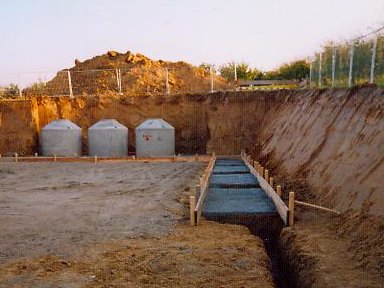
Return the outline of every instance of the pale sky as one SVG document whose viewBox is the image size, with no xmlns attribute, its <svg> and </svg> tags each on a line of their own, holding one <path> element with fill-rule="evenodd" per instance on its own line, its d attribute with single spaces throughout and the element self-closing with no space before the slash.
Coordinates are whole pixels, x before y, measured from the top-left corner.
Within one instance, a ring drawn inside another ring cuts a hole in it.
<svg viewBox="0 0 384 288">
<path fill-rule="evenodd" d="M 74 59 L 84 60 L 111 50 L 139 52 L 151 58 L 173 61 L 182 60 L 197 65 L 206 62 L 219 65 L 232 61 L 244 61 L 252 66 L 262 70 L 272 69 L 284 63 L 311 56 L 327 41 L 349 39 L 384 25 L 384 0 L 222 0 L 88 0 L 0 0 L 0 85 L 36 80 L 40 78 L 46 80 L 60 70 L 74 66 Z"/>
</svg>

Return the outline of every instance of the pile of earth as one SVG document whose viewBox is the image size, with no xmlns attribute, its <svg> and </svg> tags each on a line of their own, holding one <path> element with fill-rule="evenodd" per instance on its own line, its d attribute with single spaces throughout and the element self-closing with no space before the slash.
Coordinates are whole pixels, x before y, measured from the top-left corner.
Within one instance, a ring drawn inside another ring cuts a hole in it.
<svg viewBox="0 0 384 288">
<path fill-rule="evenodd" d="M 129 51 L 124 54 L 114 51 L 110 51 L 105 54 L 97 56 L 82 62 L 76 59 L 74 67 L 60 71 L 57 74 L 52 80 L 44 84 L 44 87 L 39 86 L 28 88 L 23 90 L 23 94 L 27 96 L 50 96 L 69 95 L 68 72 L 69 71 L 74 95 L 88 95 L 115 94 L 120 91 L 118 81 L 121 78 L 121 92 L 125 95 L 142 95 L 165 94 L 168 88 L 171 94 L 187 93 L 208 92 L 211 88 L 211 81 L 213 76 L 214 90 L 223 90 L 229 88 L 229 83 L 223 78 L 215 74 L 211 77 L 210 69 L 205 67 L 197 67 L 183 61 L 171 62 L 160 60 L 153 60 L 139 53 L 135 54 Z M 168 87 L 165 86 L 168 77 Z"/>
</svg>

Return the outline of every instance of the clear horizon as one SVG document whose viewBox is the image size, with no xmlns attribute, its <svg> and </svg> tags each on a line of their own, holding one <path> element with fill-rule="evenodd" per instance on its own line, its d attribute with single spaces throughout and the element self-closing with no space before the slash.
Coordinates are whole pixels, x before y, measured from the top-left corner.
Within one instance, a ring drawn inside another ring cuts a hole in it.
<svg viewBox="0 0 384 288">
<path fill-rule="evenodd" d="M 384 25 L 384 0 L 352 1 L 342 0 L 336 1 L 326 0 L 320 1 L 290 0 L 252 1 L 212 0 L 178 1 L 174 0 L 150 1 L 130 1 L 116 0 L 112 1 L 60 0 L 52 1 L 36 0 L 32 1 L 22 0 L 7 1 L 0 0 L 2 15 L 0 22 L 0 33 L 2 41 L 0 57 L 0 86 L 12 83 L 24 85 L 39 80 L 47 81 L 60 70 L 73 67 L 75 59 L 82 61 L 113 50 L 123 53 L 130 51 L 143 54 L 154 60 L 159 59 L 170 61 L 185 61 L 198 66 L 203 62 L 220 65 L 233 61 L 247 63 L 252 67 L 265 71 L 274 69 L 285 63 L 311 56 L 327 42 L 348 40 Z"/>
</svg>

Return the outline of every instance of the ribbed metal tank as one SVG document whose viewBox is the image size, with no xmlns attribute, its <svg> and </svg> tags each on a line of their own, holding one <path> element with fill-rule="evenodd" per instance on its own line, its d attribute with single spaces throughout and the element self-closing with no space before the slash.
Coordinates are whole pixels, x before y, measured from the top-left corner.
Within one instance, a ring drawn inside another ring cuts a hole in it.
<svg viewBox="0 0 384 288">
<path fill-rule="evenodd" d="M 81 156 L 82 146 L 82 132 L 81 128 L 72 122 L 66 119 L 60 119 L 52 122 L 43 127 L 41 131 L 41 152 L 43 156 L 54 156 L 52 155 L 70 157 L 77 156 Z"/>
<path fill-rule="evenodd" d="M 113 157 L 123 157 L 128 155 L 128 128 L 123 125 L 114 119 L 102 119 L 89 128 L 88 133 L 88 140 L 89 154 L 90 156 Z"/>
<path fill-rule="evenodd" d="M 135 130 L 136 140 L 136 153 L 137 157 L 162 156 L 171 156 L 175 155 L 175 130 L 172 126 L 162 119 L 149 119 L 140 124 Z"/>
</svg>

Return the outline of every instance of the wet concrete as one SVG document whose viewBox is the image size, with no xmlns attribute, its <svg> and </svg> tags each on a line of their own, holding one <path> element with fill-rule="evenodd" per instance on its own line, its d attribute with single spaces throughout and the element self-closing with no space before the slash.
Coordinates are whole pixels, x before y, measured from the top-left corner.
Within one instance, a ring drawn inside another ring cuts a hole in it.
<svg viewBox="0 0 384 288">
<path fill-rule="evenodd" d="M 226 165 L 216 165 L 213 170 L 213 174 L 245 174 L 249 173 L 249 168 L 243 165 L 229 166 L 231 165 L 224 166 Z"/>
<path fill-rule="evenodd" d="M 207 194 L 203 208 L 203 215 L 206 219 L 220 222 L 229 223 L 242 224 L 248 226 L 256 226 L 261 234 L 265 234 L 275 226 L 281 228 L 280 219 L 273 202 L 266 193 L 260 186 L 256 178 L 250 173 L 248 168 L 241 159 L 219 159 L 216 163 L 211 177 Z"/>
</svg>

